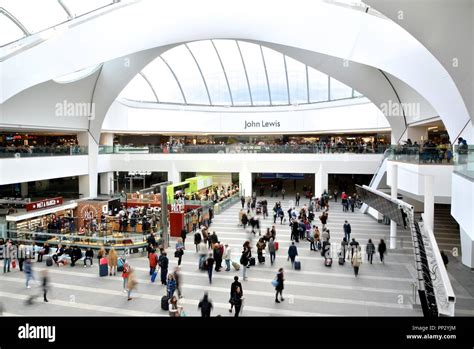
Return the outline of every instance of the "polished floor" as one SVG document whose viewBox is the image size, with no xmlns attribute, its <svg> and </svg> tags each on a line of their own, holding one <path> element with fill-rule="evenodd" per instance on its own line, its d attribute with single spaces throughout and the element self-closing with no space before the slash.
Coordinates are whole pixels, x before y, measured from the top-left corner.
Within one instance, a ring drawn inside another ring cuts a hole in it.
<svg viewBox="0 0 474 349">
<path fill-rule="evenodd" d="M 386 256 L 386 264 L 381 264 L 376 256 L 372 265 L 365 260 L 360 269 L 359 277 L 355 277 L 350 263 L 340 266 L 337 261 L 329 268 L 324 266 L 320 253 L 310 251 L 309 242 L 297 243 L 302 270 L 292 270 L 287 258 L 287 250 L 290 243 L 289 226 L 276 223 L 277 239 L 280 244 L 275 265 L 271 267 L 268 256 L 265 265 L 256 265 L 247 271 L 248 281 L 242 281 L 245 299 L 242 316 L 422 316 L 421 310 L 413 305 L 413 259 L 411 251 L 404 249 L 391 250 Z M 139 284 L 132 301 L 127 301 L 126 294 L 122 292 L 122 281 L 120 276 L 99 278 L 97 265 L 91 268 L 75 267 L 50 267 L 51 290 L 49 295 L 50 303 L 43 303 L 41 297 L 32 305 L 26 305 L 25 301 L 31 294 L 40 294 L 40 287 L 35 283 L 31 289 L 25 289 L 25 276 L 16 269 L 10 273 L 0 275 L 0 300 L 3 304 L 5 315 L 29 315 L 33 316 L 56 315 L 65 316 L 169 316 L 160 307 L 160 299 L 165 293 L 165 287 L 158 282 L 151 284 L 148 274 L 148 262 L 145 256 L 134 256 L 128 260 L 136 270 Z M 214 305 L 213 315 L 229 316 L 229 290 L 234 276 L 243 274 L 235 271 L 214 273 L 213 281 L 210 286 L 206 273 L 198 271 L 192 233 L 186 241 L 186 248 L 181 268 L 184 298 L 180 301 L 188 317 L 199 315 L 197 304 L 207 290 Z M 342 225 L 346 219 L 352 224 L 352 234 L 363 246 L 370 237 L 375 243 L 389 235 L 389 226 L 378 223 L 368 216 L 357 212 L 343 213 L 340 204 L 332 203 L 327 227 L 331 230 L 331 241 L 339 243 L 343 236 Z M 233 251 L 233 260 L 239 262 L 241 247 L 244 241 L 252 237 L 249 231 L 237 226 L 237 221 L 240 202 L 215 216 L 211 230 L 216 232 L 221 242 L 229 244 Z M 285 269 L 285 301 L 279 304 L 274 303 L 274 291 L 271 282 L 280 266 Z M 174 241 L 168 251 L 170 258 L 170 270 L 174 269 L 178 260 L 173 257 Z M 262 221 L 262 232 L 274 223 L 272 217 Z M 40 270 L 46 268 L 44 263 L 35 263 L 33 268 L 38 278 Z M 285 213 L 289 204 L 288 199 L 282 202 Z M 275 198 L 268 198 L 270 211 Z M 257 240 L 254 236 L 253 246 Z"/>
</svg>

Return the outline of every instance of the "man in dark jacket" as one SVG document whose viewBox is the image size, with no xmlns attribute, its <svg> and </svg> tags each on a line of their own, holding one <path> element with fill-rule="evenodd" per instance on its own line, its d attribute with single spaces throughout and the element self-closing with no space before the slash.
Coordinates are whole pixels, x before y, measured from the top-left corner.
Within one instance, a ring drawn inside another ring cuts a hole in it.
<svg viewBox="0 0 474 349">
<path fill-rule="evenodd" d="M 353 255 L 359 245 L 359 243 L 354 239 L 356 238 L 352 238 L 352 240 L 349 244 L 351 249 L 351 261 L 353 256 Z"/>
<path fill-rule="evenodd" d="M 352 240 L 350 238 L 351 230 L 351 226 L 346 219 L 344 226 L 343 224 L 344 236 L 348 242 Z"/>
<path fill-rule="evenodd" d="M 292 260 L 291 261 L 292 266 L 294 265 L 295 259 L 298 254 L 297 249 L 293 241 L 292 244 L 289 248 L 288 251 L 288 259 Z"/>
<path fill-rule="evenodd" d="M 161 281 L 162 285 L 166 285 L 167 284 L 166 282 L 167 278 L 169 261 L 167 257 L 167 253 L 163 251 L 162 255 L 160 255 L 158 262 L 159 265 L 161 269 Z"/>
<path fill-rule="evenodd" d="M 239 281 L 239 277 L 237 276 L 234 277 L 234 281 L 231 285 L 230 294 L 230 299 L 229 301 L 231 305 L 229 312 L 232 312 L 232 310 L 234 306 L 234 304 L 232 300 L 234 299 L 237 287 L 238 289 L 239 287 L 241 291 L 241 295 L 243 295 L 243 290 L 242 285 Z"/>
<path fill-rule="evenodd" d="M 222 261 L 222 252 L 220 248 L 220 244 L 218 242 L 214 247 L 213 251 L 213 255 L 215 263 L 215 270 L 216 272 L 220 272 Z"/>
<path fill-rule="evenodd" d="M 198 309 L 201 309 L 201 316 L 204 317 L 209 317 L 211 316 L 211 312 L 213 308 L 213 306 L 212 302 L 208 299 L 208 296 L 207 291 L 204 295 L 203 299 L 199 302 L 198 307 Z"/>
</svg>

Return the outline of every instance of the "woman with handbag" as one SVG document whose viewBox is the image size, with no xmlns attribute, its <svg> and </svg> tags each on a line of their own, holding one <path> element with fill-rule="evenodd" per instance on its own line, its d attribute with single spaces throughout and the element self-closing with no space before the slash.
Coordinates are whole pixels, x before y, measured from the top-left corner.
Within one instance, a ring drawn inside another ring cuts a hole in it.
<svg viewBox="0 0 474 349">
<path fill-rule="evenodd" d="M 275 287 L 276 294 L 275 295 L 275 301 L 276 303 L 280 303 L 280 301 L 278 299 L 278 294 L 280 294 L 280 300 L 283 301 L 284 301 L 284 297 L 283 299 L 282 294 L 284 287 L 284 277 L 283 268 L 280 268 L 278 272 L 275 280 L 276 282 L 274 283 Z"/>
</svg>

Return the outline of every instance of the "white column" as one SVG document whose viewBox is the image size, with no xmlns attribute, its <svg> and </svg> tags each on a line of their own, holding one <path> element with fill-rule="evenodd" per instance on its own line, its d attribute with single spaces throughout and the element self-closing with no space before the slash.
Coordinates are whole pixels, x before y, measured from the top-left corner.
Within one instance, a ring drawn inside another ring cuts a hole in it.
<svg viewBox="0 0 474 349">
<path fill-rule="evenodd" d="M 328 174 L 325 170 L 321 163 L 318 170 L 315 175 L 315 179 L 314 194 L 315 197 L 320 197 L 325 190 L 328 191 Z"/>
<path fill-rule="evenodd" d="M 397 199 L 398 183 L 398 165 L 392 162 L 388 162 L 388 171 L 387 176 L 388 176 L 391 189 L 391 199 Z M 390 249 L 395 249 L 396 247 L 397 227 L 397 223 L 391 219 L 390 226 Z"/>
<path fill-rule="evenodd" d="M 251 196 L 252 194 L 252 174 L 247 168 L 246 170 L 240 171 L 239 174 L 239 182 L 241 186 L 241 190 L 243 195 L 247 196 Z"/>
<path fill-rule="evenodd" d="M 80 198 L 93 198 L 97 197 L 98 171 L 97 167 L 98 165 L 98 144 L 95 139 L 91 136 L 89 132 L 82 132 L 77 134 L 78 144 L 81 146 L 88 146 L 88 164 L 89 166 L 88 175 L 79 176 L 79 193 L 82 194 Z"/>
<path fill-rule="evenodd" d="M 173 164 L 171 168 L 168 172 L 168 181 L 172 181 L 174 185 L 180 182 L 181 182 L 180 173 L 176 168 L 174 164 Z"/>
<path fill-rule="evenodd" d="M 101 133 L 100 138 L 100 145 L 112 146 L 113 144 L 114 134 L 112 133 Z"/>
<path fill-rule="evenodd" d="M 114 176 L 114 172 L 105 172 L 107 173 L 103 173 L 99 174 L 100 182 L 100 194 L 107 195 L 112 195 L 114 192 L 114 187 L 113 183 Z"/>
<path fill-rule="evenodd" d="M 433 230 L 434 228 L 434 176 L 425 175 L 424 178 L 424 210 L 423 221 L 425 225 L 429 227 Z"/>
<path fill-rule="evenodd" d="M 28 182 L 25 182 L 21 183 L 21 196 L 25 198 L 28 196 Z"/>
</svg>

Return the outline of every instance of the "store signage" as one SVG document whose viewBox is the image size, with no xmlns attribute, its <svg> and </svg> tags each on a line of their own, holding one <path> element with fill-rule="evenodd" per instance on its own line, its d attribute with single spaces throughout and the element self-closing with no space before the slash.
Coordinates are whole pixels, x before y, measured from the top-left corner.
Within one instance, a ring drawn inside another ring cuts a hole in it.
<svg viewBox="0 0 474 349">
<path fill-rule="evenodd" d="M 30 211 L 47 208 L 60 205 L 63 204 L 63 199 L 62 197 L 58 197 L 56 198 L 46 199 L 39 201 L 34 202 L 26 204 L 26 211 Z"/>
<path fill-rule="evenodd" d="M 251 128 L 278 128 L 281 126 L 280 122 L 275 120 L 275 121 L 270 122 L 266 121 L 255 121 L 251 120 L 251 121 L 244 120 L 244 129 Z"/>
</svg>

